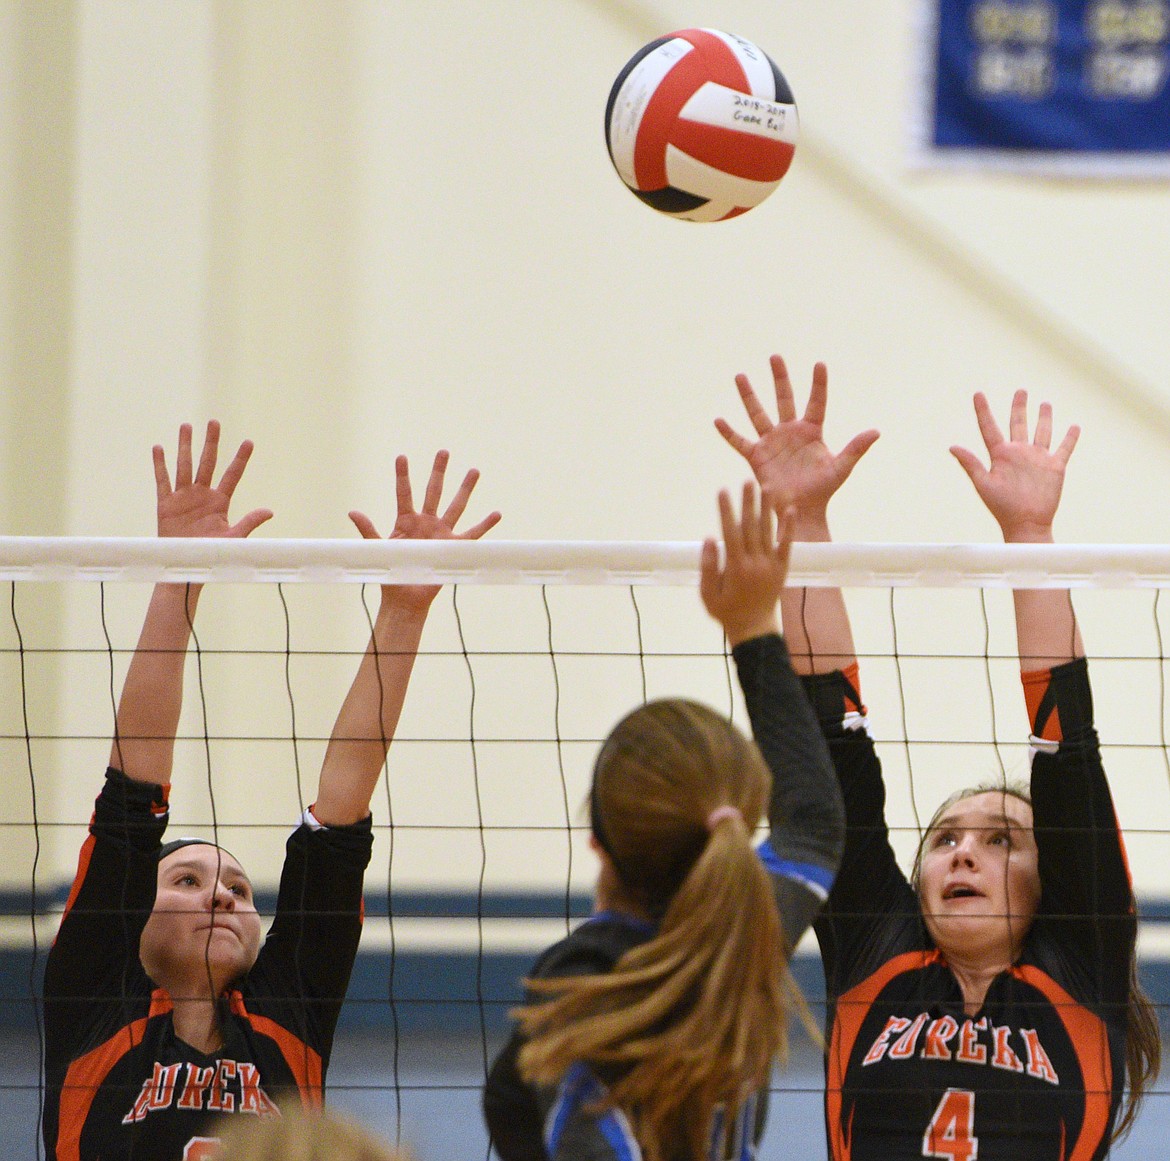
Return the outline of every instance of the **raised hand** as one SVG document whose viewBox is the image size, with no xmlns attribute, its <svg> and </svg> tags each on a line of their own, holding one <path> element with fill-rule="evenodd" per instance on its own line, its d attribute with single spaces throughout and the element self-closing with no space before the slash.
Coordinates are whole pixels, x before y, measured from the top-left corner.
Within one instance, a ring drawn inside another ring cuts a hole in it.
<svg viewBox="0 0 1170 1161">
<path fill-rule="evenodd" d="M 835 456 L 824 443 L 823 428 L 827 402 L 827 369 L 823 363 L 815 364 L 811 390 L 803 417 L 797 417 L 794 395 L 784 360 L 777 354 L 770 359 L 777 405 L 777 421 L 773 423 L 745 375 L 737 375 L 736 384 L 749 419 L 758 437 L 754 441 L 736 432 L 722 417 L 715 420 L 715 426 L 726 441 L 748 461 L 762 489 L 770 495 L 785 495 L 796 510 L 798 526 L 810 519 L 823 520 L 829 499 L 846 480 L 861 457 L 878 438 L 878 432 L 870 429 L 856 436 Z"/>
<path fill-rule="evenodd" d="M 757 509 L 755 487 L 750 481 L 744 484 L 741 517 L 737 520 L 728 491 L 720 491 L 718 500 L 725 553 L 722 565 L 715 539 L 707 539 L 703 544 L 700 563 L 700 596 L 709 614 L 722 624 L 729 642 L 733 646 L 745 640 L 778 630 L 776 607 L 786 582 L 795 515 L 794 508 L 781 500 L 779 526 L 774 536 L 772 507 L 763 501 Z"/>
<path fill-rule="evenodd" d="M 326 826 L 348 825 L 365 818 L 400 717 L 429 608 L 440 585 L 383 585 L 381 602 L 369 644 L 338 715 L 323 762 L 313 815 Z M 454 531 L 466 508 L 480 473 L 471 469 L 441 516 L 439 512 L 449 455 L 441 450 L 435 457 L 420 511 L 415 510 L 406 456 L 396 458 L 397 517 L 389 539 L 478 539 L 501 519 L 495 511 L 461 533 Z M 356 510 L 349 515 L 364 539 L 381 539 L 370 517 Z"/>
<path fill-rule="evenodd" d="M 444 449 L 436 454 L 428 481 L 421 510 L 415 511 L 407 457 L 403 455 L 396 457 L 396 482 L 397 516 L 388 539 L 478 539 L 499 522 L 501 513 L 493 512 L 468 529 L 457 533 L 455 527 L 465 511 L 479 477 L 478 469 L 468 471 L 455 495 L 441 516 L 438 513 L 450 454 Z M 383 585 L 383 596 L 395 598 L 399 603 L 424 608 L 428 607 L 440 589 L 440 585 Z M 381 539 L 380 535 L 370 517 L 358 511 L 351 511 L 348 516 L 365 539 Z"/>
<path fill-rule="evenodd" d="M 137 647 L 129 665 L 118 706 L 110 763 L 135 781 L 160 784 L 171 782 L 175 739 L 182 708 L 185 658 L 203 585 L 159 582 L 154 587 Z M 159 537 L 244 538 L 273 516 L 269 509 L 255 509 L 232 525 L 228 517 L 229 504 L 254 448 L 250 441 L 243 442 L 216 485 L 214 481 L 220 433 L 220 424 L 214 420 L 208 422 L 197 470 L 193 465 L 191 424 L 181 425 L 173 487 L 161 444 L 153 448 Z"/>
<path fill-rule="evenodd" d="M 976 454 L 956 445 L 949 449 L 971 480 L 978 494 L 1000 526 L 1006 542 L 1046 542 L 1052 540 L 1052 526 L 1059 504 L 1067 465 L 1079 437 L 1080 427 L 1071 426 L 1055 450 L 1051 449 L 1053 429 L 1051 404 L 1040 403 L 1034 434 L 1029 438 L 1026 391 L 1018 390 L 1013 397 L 1009 423 L 1009 436 L 1007 440 L 993 417 L 987 398 L 980 392 L 974 396 L 976 419 L 991 462 L 986 469 Z"/>
<path fill-rule="evenodd" d="M 273 516 L 269 509 L 254 509 L 234 524 L 229 523 L 228 514 L 231 499 L 253 451 L 253 443 L 247 440 L 242 443 L 216 486 L 213 481 L 218 456 L 220 423 L 212 419 L 208 424 L 197 470 L 193 474 L 192 429 L 190 424 L 180 425 L 174 486 L 168 472 L 164 450 L 160 444 L 153 447 L 153 458 L 156 483 L 158 532 L 159 537 L 211 537 L 244 538 Z"/>
</svg>

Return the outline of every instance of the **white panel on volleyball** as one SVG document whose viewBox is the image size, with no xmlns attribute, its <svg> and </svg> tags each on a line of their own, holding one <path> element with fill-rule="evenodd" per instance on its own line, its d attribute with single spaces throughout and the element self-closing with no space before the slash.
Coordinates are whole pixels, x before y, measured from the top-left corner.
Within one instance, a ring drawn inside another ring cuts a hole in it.
<svg viewBox="0 0 1170 1161">
<path fill-rule="evenodd" d="M 729 47 L 747 76 L 751 90 L 755 94 L 775 94 L 775 81 L 770 63 L 753 43 L 738 36 L 707 27 L 704 31 L 721 40 Z"/>
<path fill-rule="evenodd" d="M 668 145 L 666 152 L 666 164 L 667 178 L 670 185 L 710 199 L 706 205 L 687 212 L 687 218 L 696 221 L 714 221 L 722 219 L 737 208 L 751 208 L 768 196 L 780 182 L 762 182 L 735 177 L 695 159 L 673 145 Z"/>
<path fill-rule="evenodd" d="M 609 143 L 614 165 L 624 182 L 632 188 L 637 188 L 634 164 L 635 149 L 642 118 L 648 103 L 663 79 L 683 57 L 695 49 L 687 40 L 674 38 L 657 47 L 640 60 L 623 82 L 615 101 L 610 118 L 610 132 Z"/>
<path fill-rule="evenodd" d="M 798 134 L 798 123 L 795 106 L 782 104 L 759 97 L 745 94 L 713 82 L 705 82 L 688 100 L 679 113 L 680 118 L 794 145 Z"/>
</svg>

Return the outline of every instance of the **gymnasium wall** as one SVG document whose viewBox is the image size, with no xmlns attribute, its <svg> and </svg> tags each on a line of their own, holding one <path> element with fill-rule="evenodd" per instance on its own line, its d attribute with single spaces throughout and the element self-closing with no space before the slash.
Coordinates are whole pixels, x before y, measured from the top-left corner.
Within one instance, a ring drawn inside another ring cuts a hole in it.
<svg viewBox="0 0 1170 1161">
<path fill-rule="evenodd" d="M 235 507 L 271 506 L 278 515 L 257 536 L 349 537 L 351 507 L 392 523 L 394 454 L 405 451 L 420 473 L 438 446 L 484 473 L 471 512 L 503 511 L 498 538 L 696 540 L 714 531 L 716 488 L 740 483 L 745 470 L 711 427 L 716 414 L 743 425 L 732 377 L 745 370 L 766 393 L 768 354 L 782 351 L 802 389 L 817 358 L 830 364 L 829 443 L 874 425 L 884 433 L 831 510 L 840 541 L 993 541 L 996 530 L 946 449 L 955 442 L 979 449 L 970 395 L 985 390 L 1002 418 L 1017 386 L 1054 403 L 1057 425 L 1082 424 L 1057 532 L 1065 542 L 1153 542 L 1170 534 L 1161 498 L 1170 480 L 1170 306 L 1167 184 L 956 175 L 910 169 L 907 137 L 918 57 L 916 4 L 781 0 L 312 3 L 300 0 L 0 0 L 0 531 L 11 534 L 143 536 L 153 532 L 152 443 L 173 449 L 179 422 L 221 418 L 228 445 L 249 436 L 258 444 Z M 753 38 L 776 58 L 795 90 L 803 130 L 792 171 L 768 203 L 733 222 L 698 226 L 660 218 L 622 188 L 605 153 L 601 120 L 611 80 L 634 50 L 653 36 L 698 23 Z M 39 835 L 38 883 L 65 883 L 107 752 L 112 709 L 106 640 L 131 648 L 147 593 L 131 587 L 109 593 L 104 625 L 93 586 L 21 589 L 18 622 L 30 648 L 82 647 L 89 653 L 31 661 L 25 679 L 35 731 L 73 739 L 37 743 L 38 817 L 71 824 Z M 214 752 L 223 816 L 267 824 L 250 863 L 261 882 L 275 875 L 280 827 L 314 785 L 320 746 L 356 659 L 308 661 L 295 679 L 302 743 L 250 743 Z M 466 755 L 451 764 L 429 740 L 444 715 L 466 722 L 464 673 L 446 657 L 422 669 L 403 723 L 417 740 L 394 776 L 423 820 L 451 801 L 468 811 Z M 1160 750 L 1114 781 L 1130 843 L 1142 895 L 1162 897 L 1170 790 Z M 216 728 L 242 735 L 289 718 L 280 659 L 230 666 L 210 660 L 202 675 Z M 500 818 L 534 810 L 560 824 L 586 784 L 590 747 L 569 747 L 565 788 L 548 744 L 523 779 L 495 757 Z M 283 648 L 287 626 L 276 598 L 237 587 L 207 594 L 199 622 L 204 646 Z M 1158 666 L 1100 665 L 1099 718 L 1107 742 L 1159 741 Z M 977 667 L 948 687 L 929 666 L 906 685 L 913 727 L 945 742 L 986 712 L 987 675 Z M 1152 597 L 1085 595 L 1082 607 L 1089 653 L 1158 653 Z M 996 768 L 997 754 L 936 751 L 908 772 L 896 746 L 890 750 L 892 803 L 900 815 Z M 547 663 L 488 664 L 478 686 L 485 733 L 549 711 Z M 326 650 L 360 650 L 367 630 L 356 594 L 292 593 L 296 642 Z M 515 838 L 493 855 L 490 889 L 550 892 L 565 881 L 565 838 Z M 498 648 L 504 628 L 540 649 L 545 615 L 530 592 L 502 610 L 493 594 L 468 595 L 465 629 Z M 639 694 L 637 673 L 581 674 L 573 737 L 596 737 Z M 977 596 L 905 607 L 902 644 L 984 634 Z M 466 836 L 399 849 L 398 875 L 413 889 L 471 890 L 448 855 Z M 18 701 L 9 697 L 1 774 L 7 823 L 28 822 L 32 809 Z M 664 648 L 718 645 L 695 597 L 681 592 L 650 615 Z M 616 641 L 631 629 L 628 609 L 590 595 L 597 608 L 565 612 L 562 642 Z M 198 739 L 181 747 L 176 809 L 193 825 L 206 822 L 205 749 Z M 880 736 L 899 736 L 898 673 L 875 661 L 866 688 Z M 888 596 L 853 596 L 862 653 L 892 644 Z M 725 699 L 722 672 L 665 665 L 654 688 Z M 8 825 L 0 884 L 27 890 L 33 832 Z M 1011 672 L 995 674 L 1002 736 L 1024 734 Z M 426 644 L 459 649 L 459 626 L 444 602 Z M 994 642 L 1011 651 L 1006 604 L 993 594 Z M 21 682 L 7 624 L 5 685 Z M 588 890 L 589 856 L 578 850 L 573 888 Z M 184 727 L 198 736 L 203 711 L 190 705 Z"/>
</svg>

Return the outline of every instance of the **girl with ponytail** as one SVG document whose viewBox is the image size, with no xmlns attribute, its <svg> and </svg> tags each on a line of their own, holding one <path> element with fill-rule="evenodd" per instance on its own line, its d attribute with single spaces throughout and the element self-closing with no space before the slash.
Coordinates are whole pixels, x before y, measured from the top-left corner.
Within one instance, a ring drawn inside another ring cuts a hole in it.
<svg viewBox="0 0 1170 1161">
<path fill-rule="evenodd" d="M 843 808 L 826 747 L 778 632 L 776 607 L 786 575 L 793 515 L 787 510 L 774 538 L 771 512 L 748 484 L 738 521 L 726 492 L 719 497 L 725 552 L 722 562 L 713 539 L 702 547 L 700 593 L 707 610 L 723 627 L 735 660 L 755 738 L 752 742 L 725 718 L 699 703 L 673 697 L 637 707 L 614 728 L 597 757 L 589 801 L 593 847 L 601 863 L 594 916 L 536 960 L 513 1036 L 494 1064 L 484 1093 L 485 1117 L 502 1161 L 566 1161 L 626 1158 L 647 1161 L 720 1161 L 753 1157 L 764 1121 L 763 1098 L 773 1063 L 784 1054 L 788 1008 L 802 1004 L 785 964 L 831 887 L 844 839 Z M 753 835 L 767 815 L 771 835 L 757 850 Z"/>
</svg>

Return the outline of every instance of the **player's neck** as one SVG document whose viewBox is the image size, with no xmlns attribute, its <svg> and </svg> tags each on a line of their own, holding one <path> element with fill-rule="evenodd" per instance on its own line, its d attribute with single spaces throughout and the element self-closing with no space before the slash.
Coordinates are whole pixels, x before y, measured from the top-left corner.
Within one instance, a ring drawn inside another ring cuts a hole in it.
<svg viewBox="0 0 1170 1161">
<path fill-rule="evenodd" d="M 219 977 L 221 973 L 210 974 L 206 963 L 187 969 L 174 968 L 157 981 L 171 1000 L 173 1026 L 177 1037 L 200 1052 L 209 1053 L 217 1051 L 223 1046 L 219 1023 L 220 999 L 228 981 Z"/>
<path fill-rule="evenodd" d="M 991 984 L 995 978 L 1010 968 L 1013 961 L 1009 954 L 990 956 L 985 954 L 970 956 L 952 951 L 944 951 L 947 964 L 959 985 L 963 996 L 965 1013 L 969 1016 L 975 1016 L 982 1007 Z"/>
<path fill-rule="evenodd" d="M 652 918 L 644 904 L 630 893 L 623 885 L 613 869 L 612 861 L 605 855 L 601 856 L 602 868 L 598 878 L 595 899 L 595 912 L 609 911 L 622 913 L 643 922 L 652 923 Z"/>
<path fill-rule="evenodd" d="M 178 1039 L 205 1054 L 212 1054 L 223 1047 L 223 1039 L 219 1024 L 216 1001 L 205 999 L 174 1001 L 172 1017 L 175 1033 Z"/>
</svg>

